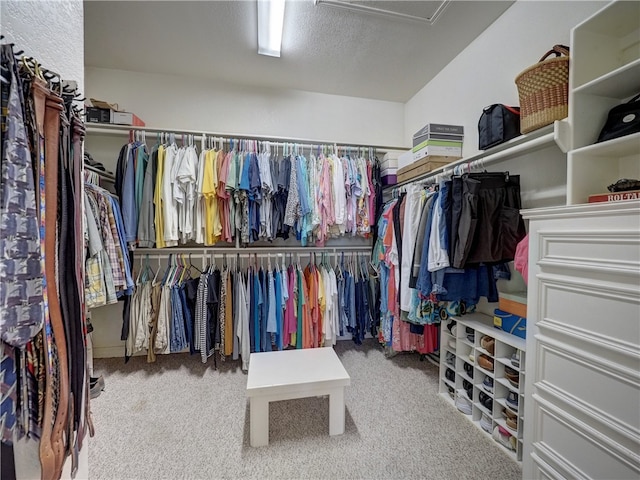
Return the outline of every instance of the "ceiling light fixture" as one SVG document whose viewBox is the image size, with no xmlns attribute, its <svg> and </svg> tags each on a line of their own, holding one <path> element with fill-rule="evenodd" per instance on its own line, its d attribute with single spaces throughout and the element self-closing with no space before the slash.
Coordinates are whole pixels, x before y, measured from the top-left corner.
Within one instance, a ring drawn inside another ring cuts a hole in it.
<svg viewBox="0 0 640 480">
<path fill-rule="evenodd" d="M 285 0 L 257 0 L 258 24 L 258 54 L 275 57 L 280 57 L 282 39 L 285 4 Z"/>
<path fill-rule="evenodd" d="M 426 17 L 406 14 L 401 12 L 369 6 L 362 3 L 357 3 L 347 0 L 314 0 L 315 6 L 322 5 L 330 6 L 360 12 L 379 15 L 397 19 L 414 21 L 433 25 L 451 1 L 452 0 L 442 0 L 438 7 L 430 17 Z M 370 2 L 374 4 L 375 2 Z"/>
</svg>

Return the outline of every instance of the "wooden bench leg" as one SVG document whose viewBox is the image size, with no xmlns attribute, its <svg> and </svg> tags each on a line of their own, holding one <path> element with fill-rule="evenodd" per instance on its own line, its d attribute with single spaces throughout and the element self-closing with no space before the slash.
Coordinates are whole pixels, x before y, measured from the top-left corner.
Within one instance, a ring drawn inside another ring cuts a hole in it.
<svg viewBox="0 0 640 480">
<path fill-rule="evenodd" d="M 265 399 L 258 397 L 251 397 L 250 402 L 250 446 L 255 447 L 264 446 L 268 445 L 269 439 L 269 402 Z"/>
<path fill-rule="evenodd" d="M 343 434 L 345 429 L 345 414 L 344 391 L 344 387 L 339 387 L 329 392 L 329 406 L 330 410 L 329 415 L 329 433 L 331 436 Z"/>
</svg>

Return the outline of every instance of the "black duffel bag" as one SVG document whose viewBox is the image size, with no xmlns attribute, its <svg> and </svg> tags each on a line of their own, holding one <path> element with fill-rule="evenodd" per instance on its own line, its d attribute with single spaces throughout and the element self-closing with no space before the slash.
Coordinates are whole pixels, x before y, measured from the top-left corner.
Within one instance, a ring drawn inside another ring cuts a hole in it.
<svg viewBox="0 0 640 480">
<path fill-rule="evenodd" d="M 485 150 L 505 142 L 515 137 L 520 135 L 520 108 L 498 104 L 494 104 L 484 108 L 478 124 L 479 142 L 479 150 Z"/>
</svg>

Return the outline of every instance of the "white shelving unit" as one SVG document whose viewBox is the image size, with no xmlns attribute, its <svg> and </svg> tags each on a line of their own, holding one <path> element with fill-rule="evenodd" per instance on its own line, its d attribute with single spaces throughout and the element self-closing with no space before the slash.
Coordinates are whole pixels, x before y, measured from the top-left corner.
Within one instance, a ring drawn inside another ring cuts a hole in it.
<svg viewBox="0 0 640 480">
<path fill-rule="evenodd" d="M 572 150 L 568 154 L 567 189 L 567 205 L 586 203 L 589 195 L 606 192 L 607 186 L 621 178 L 640 178 L 640 134 L 623 137 L 598 144 L 594 144 L 611 108 L 624 102 L 640 91 L 640 1 L 618 1 L 610 4 L 593 16 L 574 28 L 571 33 L 571 48 L 569 114 Z"/>
<path fill-rule="evenodd" d="M 567 162 L 567 206 L 526 210 L 521 213 L 529 222 L 529 260 L 526 376 L 521 375 L 528 396 L 524 411 L 527 425 L 523 441 L 523 478 L 637 478 L 640 474 L 640 373 L 640 207 L 640 201 L 587 203 L 589 195 L 605 192 L 608 185 L 621 178 L 640 178 L 640 133 L 594 144 L 610 109 L 640 92 L 640 1 L 613 1 L 572 29 L 569 107 L 571 146 Z"/>
<path fill-rule="evenodd" d="M 472 410 L 470 415 L 458 412 L 489 436 L 493 435 L 482 428 L 480 421 L 484 413 L 490 418 L 491 432 L 498 426 L 504 427 L 517 441 L 515 450 L 504 448 L 515 460 L 521 462 L 523 453 L 524 372 L 521 368 L 524 364 L 526 345 L 525 340 L 493 327 L 493 318 L 480 313 L 473 313 L 462 316 L 451 317 L 456 322 L 455 337 L 451 334 L 448 327 L 449 321 L 441 324 L 441 356 L 439 393 L 455 407 L 457 396 L 462 396 L 472 402 Z M 503 411 L 509 408 L 506 402 L 509 393 L 515 393 L 518 398 L 517 418 L 517 429 L 508 426 Z M 495 340 L 493 355 L 481 346 L 482 339 L 485 335 Z M 493 370 L 484 369 L 478 363 L 479 355 L 485 355 L 493 361 Z M 508 368 L 518 372 L 518 383 L 515 387 L 504 375 Z M 486 376 L 493 380 L 493 392 L 488 391 L 483 385 Z M 511 356 L 517 351 L 520 355 L 520 368 L 511 363 Z M 447 362 L 447 352 L 456 356 L 452 363 Z M 473 342 L 467 337 L 467 327 L 473 332 Z M 468 384 L 472 385 L 470 399 L 465 388 Z M 481 397 L 490 398 L 488 405 L 483 404 Z"/>
</svg>

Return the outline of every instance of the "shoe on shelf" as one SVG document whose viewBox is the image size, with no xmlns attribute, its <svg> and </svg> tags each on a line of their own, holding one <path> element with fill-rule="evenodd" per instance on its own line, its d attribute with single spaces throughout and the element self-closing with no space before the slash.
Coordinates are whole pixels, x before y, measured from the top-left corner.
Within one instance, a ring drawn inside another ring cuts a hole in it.
<svg viewBox="0 0 640 480">
<path fill-rule="evenodd" d="M 507 397 L 506 400 L 506 405 L 512 410 L 516 412 L 518 412 L 518 394 L 513 392 L 510 392 Z"/>
<path fill-rule="evenodd" d="M 451 352 L 447 351 L 446 353 L 446 357 L 445 361 L 447 365 L 454 367 L 455 365 L 455 360 L 456 356 Z"/>
<path fill-rule="evenodd" d="M 512 450 L 516 450 L 517 439 L 512 435 L 504 428 L 500 426 L 496 426 L 493 431 L 493 435 L 494 440 L 508 449 Z"/>
<path fill-rule="evenodd" d="M 475 332 L 472 328 L 468 327 L 466 327 L 466 335 L 469 342 L 474 343 L 475 339 Z"/>
<path fill-rule="evenodd" d="M 478 365 L 484 369 L 489 371 L 493 371 L 494 369 L 494 363 L 493 359 L 486 355 L 482 354 L 478 357 Z"/>
<path fill-rule="evenodd" d="M 475 363 L 475 356 L 473 352 L 472 351 L 469 355 L 469 360 L 473 363 Z"/>
<path fill-rule="evenodd" d="M 482 385 L 485 390 L 490 393 L 493 393 L 493 387 L 494 383 L 492 378 L 487 375 L 486 374 L 483 382 Z"/>
<path fill-rule="evenodd" d="M 515 367 L 519 369 L 520 367 L 520 353 L 521 352 L 517 351 L 513 353 L 511 357 L 511 364 Z"/>
<path fill-rule="evenodd" d="M 456 337 L 457 329 L 457 325 L 454 324 L 451 328 L 450 332 L 452 336 Z"/>
<path fill-rule="evenodd" d="M 482 405 L 491 412 L 492 412 L 493 408 L 493 399 L 485 393 L 481 391 L 480 393 L 479 391 L 479 400 Z"/>
<path fill-rule="evenodd" d="M 447 368 L 445 372 L 445 378 L 450 381 L 453 382 L 455 382 L 455 373 L 452 369 L 448 368 Z"/>
<path fill-rule="evenodd" d="M 102 375 L 98 377 L 90 377 L 90 398 L 93 399 L 99 396 L 105 388 L 105 383 Z"/>
<path fill-rule="evenodd" d="M 492 421 L 490 417 L 485 413 L 483 413 L 480 421 L 480 425 L 482 429 L 491 434 L 492 432 Z"/>
<path fill-rule="evenodd" d="M 467 396 L 470 399 L 468 400 L 473 400 L 473 385 L 469 382 L 467 380 L 463 380 L 463 388 L 465 389 Z"/>
<path fill-rule="evenodd" d="M 507 418 L 506 421 L 506 425 L 510 428 L 515 431 L 517 431 L 517 417 L 513 418 Z"/>
<path fill-rule="evenodd" d="M 506 406 L 503 410 L 502 408 L 502 414 L 503 416 L 506 420 L 510 419 L 514 419 L 513 420 L 517 419 L 518 414 L 507 407 Z"/>
<path fill-rule="evenodd" d="M 447 385 L 448 391 L 450 397 L 455 400 L 455 392 L 454 388 L 451 387 Z"/>
<path fill-rule="evenodd" d="M 465 371 L 466 374 L 473 380 L 474 372 L 473 366 L 465 362 L 463 367 Z"/>
<path fill-rule="evenodd" d="M 505 366 L 505 376 L 507 379 L 515 388 L 519 388 L 519 373 L 515 370 Z"/>
<path fill-rule="evenodd" d="M 472 411 L 472 406 L 470 400 L 459 394 L 458 395 L 455 403 L 457 408 L 463 413 L 467 415 L 471 415 Z"/>
<path fill-rule="evenodd" d="M 453 350 L 457 349 L 456 348 L 456 339 L 454 338 L 455 339 L 450 339 L 448 343 L 449 348 L 451 348 Z"/>
<path fill-rule="evenodd" d="M 454 319 L 447 324 L 447 328 L 451 334 L 455 336 L 455 335 L 453 332 L 453 328 L 456 324 L 456 322 Z"/>
<path fill-rule="evenodd" d="M 486 335 L 481 338 L 481 347 L 487 351 L 490 355 L 494 355 L 495 345 L 495 339 L 487 335 Z"/>
</svg>

